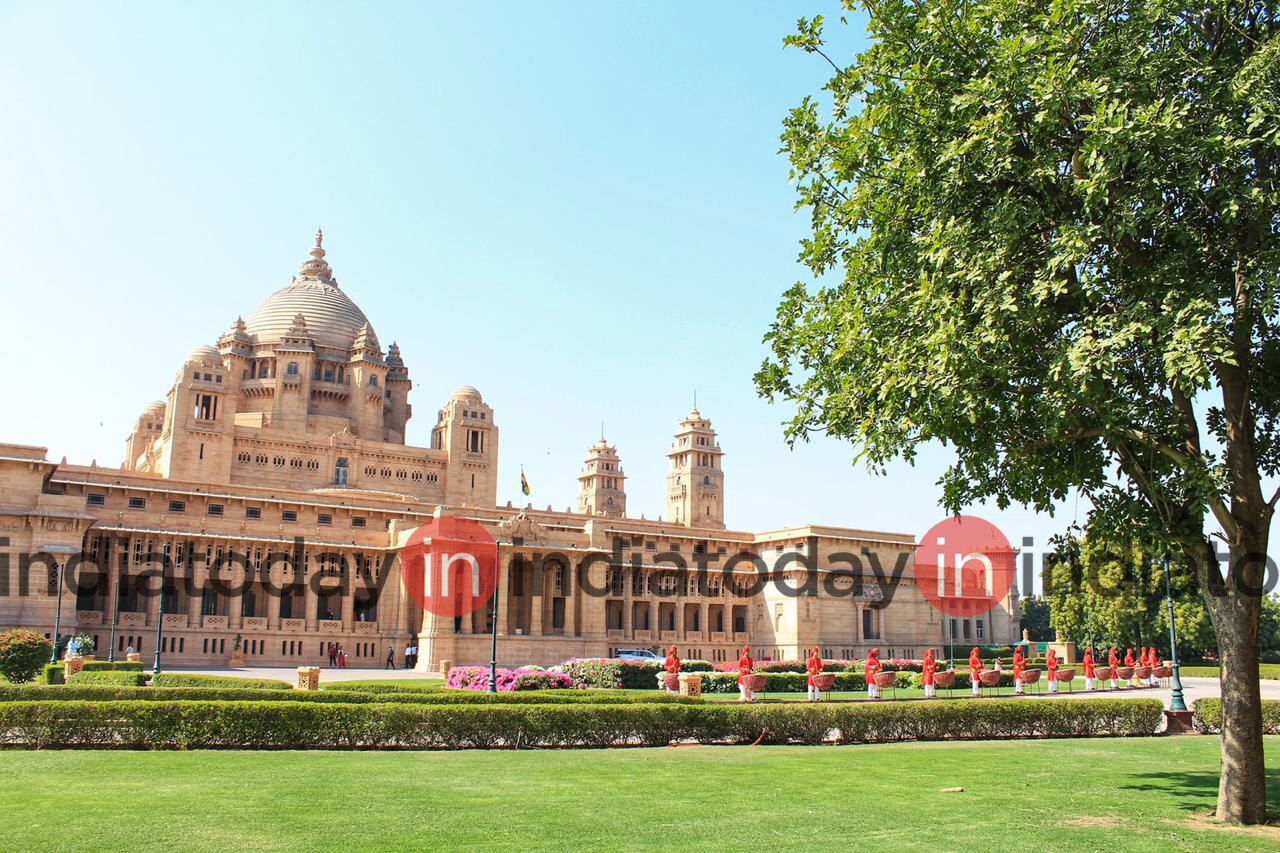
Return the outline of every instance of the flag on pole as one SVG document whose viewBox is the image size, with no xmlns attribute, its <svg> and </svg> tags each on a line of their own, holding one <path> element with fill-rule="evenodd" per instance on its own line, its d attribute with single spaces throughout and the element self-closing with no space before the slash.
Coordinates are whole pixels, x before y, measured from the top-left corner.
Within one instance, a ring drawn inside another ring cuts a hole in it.
<svg viewBox="0 0 1280 853">
<path fill-rule="evenodd" d="M 531 491 L 522 466 L 521 465 L 520 484 L 521 491 L 524 496 L 530 496 Z"/>
</svg>

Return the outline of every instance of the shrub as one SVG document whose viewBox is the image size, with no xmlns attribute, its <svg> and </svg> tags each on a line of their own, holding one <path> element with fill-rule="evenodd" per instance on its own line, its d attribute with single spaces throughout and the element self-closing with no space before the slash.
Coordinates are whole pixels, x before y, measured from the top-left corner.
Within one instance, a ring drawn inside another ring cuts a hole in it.
<svg viewBox="0 0 1280 853">
<path fill-rule="evenodd" d="M 173 701 L 177 700 L 303 702 L 364 704 L 375 703 L 461 705 L 466 704 L 579 704 L 698 703 L 703 700 L 653 691 L 548 690 L 491 694 L 465 690 L 445 690 L 388 694 L 352 690 L 288 691 L 245 688 L 160 687 L 110 686 L 83 683 L 76 679 L 73 684 L 62 686 L 32 685 L 12 686 L 0 685 L 0 702 L 45 700 L 82 701 L 134 700 L 139 701 Z"/>
<path fill-rule="evenodd" d="M 122 661 L 86 660 L 83 664 L 83 671 L 128 671 L 139 672 L 143 671 L 143 663 L 139 661 Z M 45 664 L 37 681 L 43 684 L 56 685 L 65 683 L 65 665 L 62 661 L 52 664 Z"/>
<path fill-rule="evenodd" d="M 145 686 L 148 678 L 147 674 L 140 671 L 113 670 L 101 671 L 83 670 L 72 675 L 68 683 L 73 686 L 88 685 L 127 686 L 139 687 Z"/>
<path fill-rule="evenodd" d="M 24 683 L 32 680 L 47 661 L 52 651 L 50 642 L 38 633 L 24 629 L 14 629 L 0 635 L 0 676 L 13 683 Z"/>
<path fill-rule="evenodd" d="M 226 688 L 291 690 L 294 686 L 285 681 L 270 679 L 260 679 L 186 673 L 161 673 L 152 677 L 152 684 L 157 687 L 222 687 Z"/>
<path fill-rule="evenodd" d="M 510 669 L 498 668 L 495 674 L 497 692 L 548 689 L 567 689 L 573 687 L 572 679 L 566 674 L 531 668 Z M 445 684 L 450 688 L 485 691 L 489 689 L 490 671 L 487 666 L 451 667 Z"/>
<path fill-rule="evenodd" d="M 478 748 L 656 746 L 680 740 L 714 743 L 818 744 L 835 737 L 846 742 L 961 739 L 1153 735 L 1163 715 L 1159 700 L 1107 700 L 1012 703 L 958 701 L 942 703 L 719 705 L 710 703 L 556 704 L 447 705 L 375 703 L 162 701 L 33 701 L 0 703 L 0 742 L 31 747 L 94 747 L 172 749 L 223 748 L 265 749 Z"/>
<path fill-rule="evenodd" d="M 1193 704 L 1193 724 L 1196 730 L 1203 733 L 1216 733 L 1221 731 L 1222 721 L 1222 708 L 1221 699 L 1197 699 Z M 1280 700 L 1262 700 L 1261 705 L 1262 726 L 1265 734 L 1280 734 Z"/>
<path fill-rule="evenodd" d="M 81 633 L 72 636 L 68 642 L 67 646 L 70 647 L 71 643 L 76 643 L 77 654 L 84 656 L 93 655 L 96 650 L 96 642 L 93 636 L 89 634 Z"/>
<path fill-rule="evenodd" d="M 697 659 L 681 660 L 681 672 L 695 673 L 708 672 L 713 671 L 713 665 L 709 661 Z"/>
<path fill-rule="evenodd" d="M 766 672 L 766 685 L 762 693 L 779 693 L 804 692 L 807 688 L 807 675 L 803 673 L 794 673 L 786 672 L 774 673 Z M 703 693 L 738 693 L 737 672 L 716 672 L 703 675 L 702 687 Z M 866 683 L 862 673 L 836 672 L 834 689 L 838 691 L 866 691 Z M 895 678 L 898 687 L 910 687 L 911 673 L 898 673 Z"/>
</svg>

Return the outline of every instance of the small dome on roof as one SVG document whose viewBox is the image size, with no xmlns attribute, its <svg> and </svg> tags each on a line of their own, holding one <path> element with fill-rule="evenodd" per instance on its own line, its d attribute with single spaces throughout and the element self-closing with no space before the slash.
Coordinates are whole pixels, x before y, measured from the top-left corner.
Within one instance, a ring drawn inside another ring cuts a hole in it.
<svg viewBox="0 0 1280 853">
<path fill-rule="evenodd" d="M 144 412 L 163 411 L 166 407 L 165 401 L 161 400 L 154 400 L 146 405 L 143 410 Z"/>
<path fill-rule="evenodd" d="M 220 353 L 215 347 L 208 345 L 201 345 L 192 350 L 186 358 L 187 363 L 213 362 L 221 366 L 222 361 Z"/>
<path fill-rule="evenodd" d="M 479 391 L 474 386 L 468 385 L 461 385 L 452 392 L 450 399 L 461 400 L 474 400 L 478 402 L 482 402 L 482 397 Z"/>
</svg>

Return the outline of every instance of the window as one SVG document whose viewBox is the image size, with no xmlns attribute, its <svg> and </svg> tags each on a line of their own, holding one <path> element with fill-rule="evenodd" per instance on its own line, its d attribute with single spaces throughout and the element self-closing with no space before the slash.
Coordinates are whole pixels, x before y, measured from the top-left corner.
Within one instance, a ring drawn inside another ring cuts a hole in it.
<svg viewBox="0 0 1280 853">
<path fill-rule="evenodd" d="M 297 521 L 297 515 L 296 511 L 282 511 L 282 521 L 291 523 Z"/>
<path fill-rule="evenodd" d="M 366 521 L 365 517 L 359 516 L 353 516 L 351 520 L 351 527 L 362 528 L 366 526 Z"/>
<path fill-rule="evenodd" d="M 467 450 L 470 452 L 479 453 L 483 452 L 484 446 L 484 433 L 480 430 L 467 430 Z"/>
<path fill-rule="evenodd" d="M 221 504 L 209 504 L 207 508 L 207 514 L 211 516 L 220 516 L 224 515 L 224 506 Z"/>
<path fill-rule="evenodd" d="M 348 461 L 344 458 L 338 458 L 335 463 L 334 480 L 335 485 L 344 486 L 348 485 Z"/>
<path fill-rule="evenodd" d="M 261 509 L 256 507 L 245 507 L 245 518 L 250 519 L 261 519 Z"/>
<path fill-rule="evenodd" d="M 332 525 L 332 515 L 330 514 L 320 513 L 317 517 L 317 524 L 322 525 Z"/>
<path fill-rule="evenodd" d="M 252 457 L 250 453 L 242 451 L 238 453 L 237 460 L 239 463 L 246 464 L 250 463 L 252 461 Z"/>
<path fill-rule="evenodd" d="M 92 506 L 105 506 L 105 495 L 101 494 L 91 493 L 87 495 L 87 505 Z"/>
<path fill-rule="evenodd" d="M 375 375 L 370 375 L 368 384 L 372 387 L 378 387 L 378 377 Z"/>
<path fill-rule="evenodd" d="M 970 620 L 966 619 L 962 623 L 962 633 L 963 639 L 971 639 L 971 624 Z"/>
<path fill-rule="evenodd" d="M 980 618 L 975 621 L 976 637 L 979 640 L 985 640 L 985 620 Z"/>
<path fill-rule="evenodd" d="M 145 498 L 139 497 L 130 497 L 128 500 L 128 507 L 131 509 L 145 509 L 146 505 L 146 501 Z"/>
<path fill-rule="evenodd" d="M 212 394 L 199 394 L 195 396 L 194 417 L 201 420 L 213 420 L 217 418 L 217 409 L 218 397 Z"/>
<path fill-rule="evenodd" d="M 289 362 L 285 373 L 290 376 L 298 376 L 300 371 L 298 362 Z"/>
</svg>

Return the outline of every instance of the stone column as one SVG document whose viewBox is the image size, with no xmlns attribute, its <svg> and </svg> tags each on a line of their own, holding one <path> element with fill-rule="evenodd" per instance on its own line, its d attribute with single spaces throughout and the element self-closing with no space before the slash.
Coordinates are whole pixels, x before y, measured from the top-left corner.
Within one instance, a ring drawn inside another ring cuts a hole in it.
<svg viewBox="0 0 1280 853">
<path fill-rule="evenodd" d="M 341 609 L 341 616 L 344 631 L 349 632 L 354 630 L 354 606 L 356 581 L 354 571 L 351 566 L 344 566 L 345 584 L 342 590 L 343 599 Z"/>
<path fill-rule="evenodd" d="M 699 619 L 699 630 L 708 640 L 710 639 L 709 612 L 709 602 L 703 600 L 699 605 L 700 610 Z"/>
<path fill-rule="evenodd" d="M 313 577 L 309 572 L 303 584 L 303 590 L 305 613 L 305 624 L 307 632 L 315 632 L 318 628 L 318 596 L 312 588 L 312 582 Z"/>
<path fill-rule="evenodd" d="M 564 635 L 568 637 L 576 636 L 577 628 L 576 606 L 579 594 L 579 588 L 577 572 L 571 563 L 565 567 L 565 606 Z"/>
<path fill-rule="evenodd" d="M 496 593 L 498 602 L 497 629 L 499 635 L 506 635 L 510 633 L 507 629 L 509 625 L 508 621 L 511 610 L 509 598 L 510 580 L 510 554 L 504 555 L 500 550 L 498 559 L 499 573 Z"/>
<path fill-rule="evenodd" d="M 528 574 L 529 580 L 530 602 L 530 635 L 539 636 L 543 634 L 544 617 L 547 600 L 548 579 L 543 568 L 531 566 Z"/>
<path fill-rule="evenodd" d="M 624 615 L 622 628 L 624 639 L 631 640 L 633 629 L 633 606 L 632 591 L 633 577 L 639 570 L 632 569 L 623 571 Z"/>
</svg>

